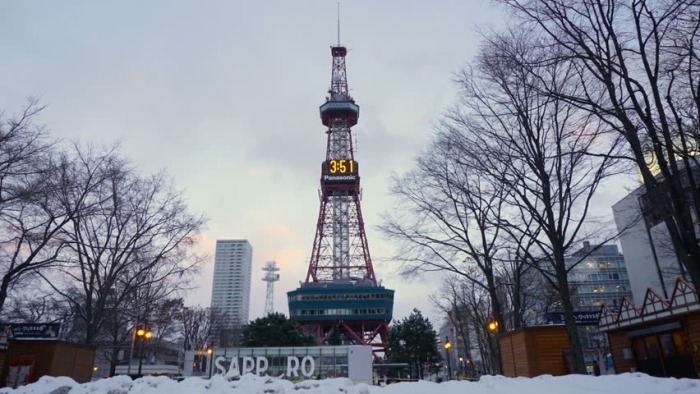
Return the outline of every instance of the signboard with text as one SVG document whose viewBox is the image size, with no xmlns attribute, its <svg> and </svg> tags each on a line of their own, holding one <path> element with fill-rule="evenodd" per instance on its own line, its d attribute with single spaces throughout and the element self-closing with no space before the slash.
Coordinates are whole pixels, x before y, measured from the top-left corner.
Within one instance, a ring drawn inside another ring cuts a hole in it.
<svg viewBox="0 0 700 394">
<path fill-rule="evenodd" d="M 599 315 L 599 311 L 574 311 L 574 317 L 576 325 L 598 325 Z M 547 312 L 546 315 L 546 320 L 548 324 L 565 324 L 564 312 Z"/>
<path fill-rule="evenodd" d="M 58 339 L 60 327 L 60 323 L 5 323 L 0 325 L 0 331 L 8 334 L 11 338 L 18 339 Z"/>
</svg>

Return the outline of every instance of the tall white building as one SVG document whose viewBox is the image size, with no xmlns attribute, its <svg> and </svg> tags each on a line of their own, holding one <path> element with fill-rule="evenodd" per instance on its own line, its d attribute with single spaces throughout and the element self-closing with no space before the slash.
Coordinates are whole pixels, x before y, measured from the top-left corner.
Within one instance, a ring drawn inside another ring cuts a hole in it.
<svg viewBox="0 0 700 394">
<path fill-rule="evenodd" d="M 646 294 L 647 288 L 651 287 L 660 295 L 666 299 L 670 298 L 676 278 L 684 275 L 684 270 L 675 254 L 666 225 L 654 211 L 655 207 L 646 202 L 646 190 L 642 185 L 613 205 L 613 212 L 618 231 L 620 231 L 620 241 L 632 289 L 633 300 L 636 305 L 642 305 Z"/>
<path fill-rule="evenodd" d="M 249 317 L 252 265 L 252 245 L 246 240 L 217 240 L 211 302 L 211 309 L 225 313 L 226 321 L 230 328 L 247 324 Z"/>
</svg>

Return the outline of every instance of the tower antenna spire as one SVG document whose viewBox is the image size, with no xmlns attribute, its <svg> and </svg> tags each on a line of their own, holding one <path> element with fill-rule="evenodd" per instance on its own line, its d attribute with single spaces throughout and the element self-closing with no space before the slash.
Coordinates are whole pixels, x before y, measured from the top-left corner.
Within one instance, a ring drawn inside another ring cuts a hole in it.
<svg viewBox="0 0 700 394">
<path fill-rule="evenodd" d="M 337 4 L 337 46 L 340 46 L 340 1 L 338 1 Z"/>
</svg>

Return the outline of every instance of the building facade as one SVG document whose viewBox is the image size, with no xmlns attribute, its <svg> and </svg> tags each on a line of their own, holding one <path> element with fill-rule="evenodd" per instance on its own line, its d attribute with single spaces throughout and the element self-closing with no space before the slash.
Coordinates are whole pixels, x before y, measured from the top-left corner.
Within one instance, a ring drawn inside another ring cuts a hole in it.
<svg viewBox="0 0 700 394">
<path fill-rule="evenodd" d="M 572 299 L 575 310 L 584 311 L 599 311 L 603 303 L 613 308 L 619 306 L 620 300 L 624 297 L 632 297 L 632 292 L 625 259 L 615 244 L 604 245 L 594 248 L 588 242 L 584 242 L 583 247 L 575 252 L 569 259 L 572 265 L 582 259 L 570 272 L 568 280 L 573 290 Z"/>
<path fill-rule="evenodd" d="M 246 240 L 217 240 L 212 290 L 211 309 L 217 311 L 222 314 L 221 322 L 228 328 L 238 327 L 248 323 L 249 316 L 253 249 L 250 243 Z"/>
<path fill-rule="evenodd" d="M 586 240 L 581 248 L 567 258 L 567 264 L 572 266 L 568 279 L 571 290 L 572 302 L 574 309 L 585 359 L 589 373 L 594 373 L 594 364 L 601 368 L 605 363 L 609 348 L 605 335 L 597 328 L 597 319 L 602 306 L 619 307 L 621 300 L 625 297 L 632 298 L 632 292 L 625 258 L 620 252 L 617 245 L 611 244 L 607 245 L 593 246 Z M 606 373 L 604 366 L 601 370 Z"/>
<path fill-rule="evenodd" d="M 626 258 L 630 283 L 632 289 L 633 301 L 639 305 L 643 302 L 648 288 L 654 288 L 664 297 L 669 298 L 677 277 L 684 276 L 683 268 L 676 257 L 666 225 L 648 204 L 644 187 L 639 187 L 613 205 L 613 212 L 617 228 L 620 233 L 620 243 Z M 612 308 L 613 304 L 607 304 Z"/>
<path fill-rule="evenodd" d="M 616 373 L 633 372 L 642 372 L 656 377 L 700 378 L 700 305 L 697 290 L 682 278 L 678 278 L 674 283 L 670 298 L 661 297 L 652 287 L 648 289 L 642 303 L 636 304 L 624 299 L 617 310 L 612 310 L 606 307 L 602 308 L 599 322 L 600 330 L 607 333 L 611 349 L 611 355 Z"/>
</svg>

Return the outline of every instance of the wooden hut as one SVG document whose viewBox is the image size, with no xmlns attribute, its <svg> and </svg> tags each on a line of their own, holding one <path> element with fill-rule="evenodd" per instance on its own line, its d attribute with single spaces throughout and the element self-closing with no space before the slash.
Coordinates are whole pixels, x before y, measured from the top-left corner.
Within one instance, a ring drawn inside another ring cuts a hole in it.
<svg viewBox="0 0 700 394">
<path fill-rule="evenodd" d="M 79 382 L 87 382 L 91 380 L 94 362 L 95 348 L 91 346 L 73 344 L 68 342 L 52 340 L 14 340 L 9 342 L 5 357 L 5 361 L 0 372 L 0 381 L 7 387 L 16 387 L 36 381 L 42 376 L 67 376 Z"/>
<path fill-rule="evenodd" d="M 671 298 L 666 300 L 660 296 L 652 289 L 648 288 L 642 307 L 637 307 L 629 298 L 624 298 L 618 311 L 611 311 L 606 305 L 602 306 L 599 322 L 600 330 L 606 332 L 609 340 L 614 366 L 616 373 L 637 371 L 660 377 L 687 377 L 696 378 L 700 377 L 700 307 L 697 290 L 680 277 L 676 282 Z"/>
<path fill-rule="evenodd" d="M 544 374 L 557 375 L 563 375 L 568 373 L 567 362 L 567 354 L 570 348 L 569 342 L 565 326 L 561 325 L 547 325 L 527 327 L 505 333 L 499 336 L 499 342 L 503 376 L 514 377 L 519 376 L 532 377 Z"/>
</svg>

